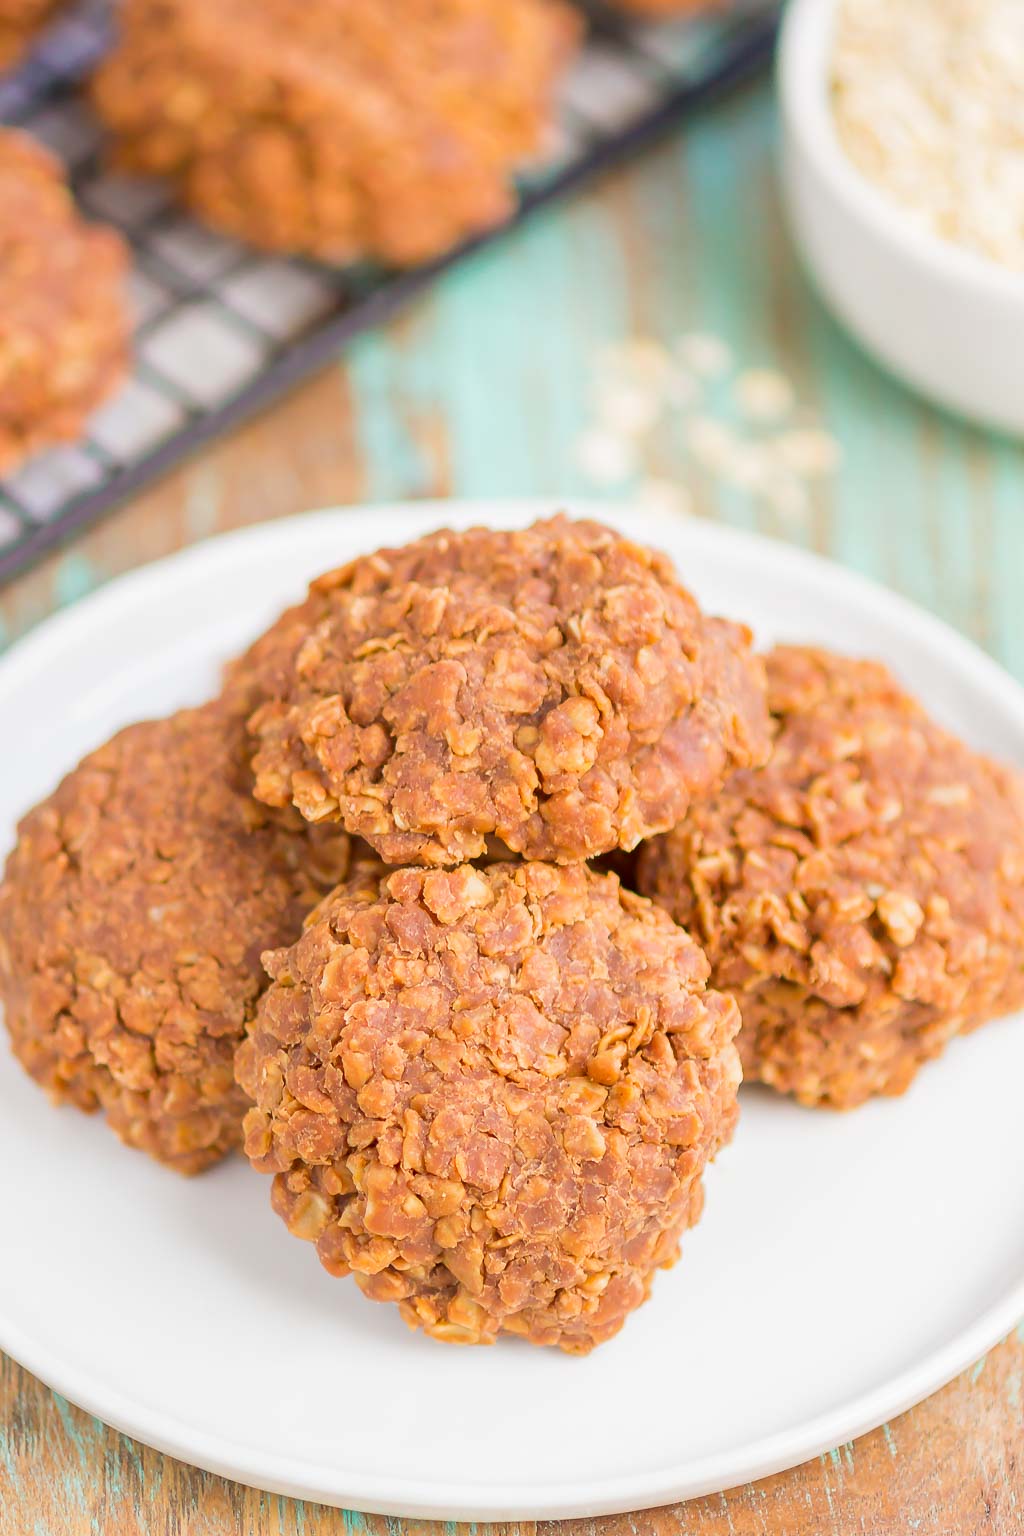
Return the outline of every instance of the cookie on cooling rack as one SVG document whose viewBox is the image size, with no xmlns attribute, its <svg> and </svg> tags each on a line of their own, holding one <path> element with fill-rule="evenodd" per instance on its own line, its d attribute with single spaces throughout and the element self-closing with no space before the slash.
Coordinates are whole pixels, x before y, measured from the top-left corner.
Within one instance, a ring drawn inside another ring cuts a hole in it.
<svg viewBox="0 0 1024 1536">
<path fill-rule="evenodd" d="M 514 208 L 513 171 L 543 148 L 555 82 L 579 32 L 579 15 L 561 0 L 376 0 L 259 0 L 128 0 L 121 16 L 121 43 L 95 76 L 94 98 L 125 167 L 172 177 L 189 207 L 213 225 L 254 245 L 342 262 L 371 256 L 396 265 L 424 261 L 503 220 Z"/>
<path fill-rule="evenodd" d="M 0 0 L 0 71 L 7 70 L 15 65 L 45 27 L 67 5 L 67 0 Z"/>
<path fill-rule="evenodd" d="M 83 223 L 77 212 L 56 159 L 19 131 L 0 129 L 0 474 L 10 471 L 37 450 L 78 437 L 90 413 L 110 394 L 126 370 L 130 325 L 123 286 L 128 267 L 127 249 L 115 231 Z"/>
<path fill-rule="evenodd" d="M 669 19 L 674 17 L 691 16 L 702 13 L 727 10 L 731 0 L 612 0 L 613 4 L 619 9 L 644 17 Z"/>
</svg>

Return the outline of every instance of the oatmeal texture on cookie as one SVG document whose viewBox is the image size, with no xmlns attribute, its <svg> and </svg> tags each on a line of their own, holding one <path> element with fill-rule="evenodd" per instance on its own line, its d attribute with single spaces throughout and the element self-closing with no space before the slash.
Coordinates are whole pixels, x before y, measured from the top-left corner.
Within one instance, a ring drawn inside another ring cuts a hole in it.
<svg viewBox="0 0 1024 1536">
<path fill-rule="evenodd" d="M 233 1082 L 233 1053 L 265 981 L 260 953 L 296 938 L 307 910 L 347 872 L 349 839 L 337 829 L 308 829 L 297 816 L 269 812 L 250 797 L 242 720 L 208 706 L 128 728 L 83 761 L 23 822 L 0 889 L 0 1000 L 16 1057 L 56 1101 L 103 1112 L 120 1138 L 185 1173 L 195 1173 L 240 1143 L 244 1100 Z"/>
<path fill-rule="evenodd" d="M 129 324 L 124 288 L 128 267 L 127 249 L 115 231 L 87 224 L 79 218 L 58 162 L 50 153 L 18 131 L 0 128 L 0 475 L 8 472 L 37 450 L 79 436 L 88 415 L 105 399 L 126 370 Z"/>
<path fill-rule="evenodd" d="M 491 835 L 524 857 L 567 863 L 628 847 L 680 820 L 692 799 L 716 788 L 731 767 L 763 760 L 769 748 L 762 668 L 742 627 L 704 615 L 665 557 L 597 524 L 557 517 L 520 531 L 436 532 L 407 547 L 358 559 L 314 583 L 306 605 L 289 613 L 234 670 L 230 687 L 252 698 L 264 688 L 269 696 L 252 717 L 256 795 L 271 806 L 293 804 L 311 821 L 338 820 L 374 847 L 386 863 L 458 864 L 481 856 Z"/>
<path fill-rule="evenodd" d="M 1011 770 L 975 753 L 929 718 L 880 665 L 810 649 L 781 647 L 766 658 L 775 740 L 770 764 L 757 771 L 737 771 L 717 797 L 695 807 L 679 827 L 641 850 L 637 883 L 703 944 L 712 962 L 712 983 L 736 997 L 744 1020 L 739 1044 L 746 1074 L 808 1103 L 852 1108 L 875 1094 L 901 1094 L 924 1062 L 939 1054 L 951 1037 L 1024 1004 L 1024 781 Z"/>
<path fill-rule="evenodd" d="M 132 170 L 171 176 L 188 205 L 212 224 L 252 244 L 339 261 L 375 257 L 396 265 L 424 261 L 500 222 L 515 209 L 514 171 L 542 150 L 551 120 L 555 84 L 580 32 L 580 16 L 561 0 L 305 0 L 128 0 L 122 12 L 120 44 L 97 73 L 93 98 L 113 134 L 119 161 Z"/>
<path fill-rule="evenodd" d="M 245 1119 L 245 1148 L 256 1169 L 274 1174 L 273 1204 L 294 1235 L 312 1241 L 331 1274 L 352 1275 L 369 1298 L 397 1303 L 407 1323 L 447 1342 L 490 1343 L 503 1331 L 581 1354 L 611 1336 L 646 1297 L 654 1270 L 677 1258 L 680 1234 L 700 1217 L 703 1170 L 733 1131 L 740 1069 L 733 1038 L 740 1021 L 733 1001 L 706 989 L 707 961 L 699 948 L 656 907 L 585 867 L 508 863 L 448 870 L 363 868 L 322 903 L 295 946 L 266 957 L 273 980 L 236 1060 L 238 1080 L 255 1103 Z"/>
</svg>

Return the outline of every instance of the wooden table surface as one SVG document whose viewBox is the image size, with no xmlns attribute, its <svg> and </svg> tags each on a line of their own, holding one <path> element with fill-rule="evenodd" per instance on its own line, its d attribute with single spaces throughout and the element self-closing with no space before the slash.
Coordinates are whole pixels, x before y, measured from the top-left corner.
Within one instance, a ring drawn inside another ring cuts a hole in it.
<svg viewBox="0 0 1024 1536">
<path fill-rule="evenodd" d="M 0 645 L 119 572 L 222 530 L 329 503 L 433 495 L 558 495 L 592 492 L 573 449 L 588 420 L 588 386 L 600 348 L 622 339 L 708 331 L 724 339 L 743 363 L 781 367 L 843 447 L 842 467 L 794 514 L 694 470 L 682 432 L 662 431 L 643 450 L 642 477 L 686 478 L 695 514 L 761 530 L 829 553 L 940 613 L 1024 679 L 1024 452 L 934 413 L 881 374 L 827 318 L 796 268 L 782 225 L 773 176 L 774 114 L 767 86 L 732 99 L 627 169 L 463 266 L 397 324 L 356 344 L 339 364 L 0 594 Z M 702 1536 L 881 1536 L 908 1530 L 926 1536 L 1001 1536 L 1024 1531 L 1024 1325 L 939 1395 L 884 1428 L 781 1477 L 676 1508 L 578 1523 L 581 1533 L 693 1533 Z M 270 1533 L 419 1532 L 427 1525 L 353 1515 L 254 1492 L 175 1462 L 109 1430 L 0 1357 L 0 1533 L 84 1533 Z"/>
</svg>

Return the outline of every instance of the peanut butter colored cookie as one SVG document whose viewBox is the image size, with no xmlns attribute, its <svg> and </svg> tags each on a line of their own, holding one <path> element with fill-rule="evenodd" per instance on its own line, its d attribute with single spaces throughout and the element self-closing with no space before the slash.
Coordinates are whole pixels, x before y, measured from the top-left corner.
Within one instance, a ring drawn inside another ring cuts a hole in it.
<svg viewBox="0 0 1024 1536">
<path fill-rule="evenodd" d="M 727 10 L 731 0 L 614 0 L 614 4 L 620 9 L 656 19 L 694 15 L 711 11 Z"/>
<path fill-rule="evenodd" d="M 568 863 L 627 847 L 681 819 L 693 798 L 713 791 L 733 766 L 764 760 L 768 745 L 762 663 L 751 655 L 747 630 L 706 615 L 678 581 L 668 559 L 595 523 L 558 517 L 516 532 L 436 532 L 404 548 L 365 557 L 314 582 L 306 603 L 288 613 L 231 671 L 228 688 L 251 701 L 267 695 L 252 717 L 256 796 L 273 806 L 293 804 L 312 822 L 339 820 L 390 863 L 453 864 L 479 858 L 493 836 L 522 856 Z"/>
<path fill-rule="evenodd" d="M 176 182 L 187 205 L 212 224 L 252 244 L 343 262 L 370 256 L 400 265 L 426 260 L 503 220 L 515 207 L 512 172 L 543 148 L 555 83 L 579 33 L 579 15 L 559 0 L 333 0 L 128 0 L 123 12 L 120 45 L 95 77 L 94 98 L 113 134 L 120 162 L 133 170 L 167 175 Z"/>
<path fill-rule="evenodd" d="M 45 27 L 64 7 L 66 0 L 0 0 L 0 72 L 17 64 L 22 55 Z"/>
<path fill-rule="evenodd" d="M 214 705 L 130 727 L 83 761 L 49 798 L 24 818 L 0 888 L 0 1000 L 16 1057 L 55 1100 L 102 1112 L 122 1140 L 187 1174 L 199 1171 L 239 1143 L 244 1100 L 233 1082 L 232 1056 L 265 982 L 260 953 L 296 938 L 307 910 L 346 872 L 349 840 L 343 833 L 309 829 L 297 818 L 269 812 L 250 796 L 242 722 Z"/>
<path fill-rule="evenodd" d="M 256 1104 L 245 1119 L 245 1148 L 256 1169 L 274 1174 L 273 1204 L 294 1235 L 310 1240 L 332 1275 L 350 1274 L 371 1299 L 397 1303 L 407 1323 L 449 1343 L 490 1343 L 503 1331 L 581 1354 L 613 1335 L 648 1293 L 654 1271 L 677 1258 L 680 1235 L 701 1215 L 703 1170 L 733 1131 L 740 1070 L 733 1039 L 739 1020 L 733 1001 L 705 989 L 708 965 L 700 949 L 659 909 L 584 866 L 505 864 L 444 870 L 363 868 L 322 903 L 297 943 L 266 958 L 273 980 L 236 1060 L 237 1079 Z"/>
<path fill-rule="evenodd" d="M 58 163 L 48 152 L 19 132 L 0 129 L 0 474 L 8 472 L 36 450 L 78 437 L 88 416 L 115 387 L 126 367 L 129 322 L 123 286 L 128 267 L 127 249 L 114 230 L 85 224 L 77 213 Z"/>
<path fill-rule="evenodd" d="M 693 807 L 681 826 L 641 850 L 637 883 L 707 948 L 714 985 L 736 997 L 744 1020 L 739 1044 L 746 1074 L 809 1103 L 852 1108 L 875 1094 L 899 1094 L 953 1036 L 1024 1005 L 1024 783 L 1014 772 L 975 753 L 931 720 L 880 665 L 809 649 L 781 647 L 766 658 L 775 747 L 766 768 L 736 772 L 717 796 Z"/>
</svg>

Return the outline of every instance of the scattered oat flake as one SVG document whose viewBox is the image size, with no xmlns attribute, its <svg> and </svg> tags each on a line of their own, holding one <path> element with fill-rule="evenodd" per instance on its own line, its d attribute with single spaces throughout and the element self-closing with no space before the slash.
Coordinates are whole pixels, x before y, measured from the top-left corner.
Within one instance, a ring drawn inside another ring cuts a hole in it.
<svg viewBox="0 0 1024 1536">
<path fill-rule="evenodd" d="M 736 439 L 728 424 L 707 415 L 696 415 L 687 422 L 685 432 L 686 445 L 691 455 L 702 468 L 718 472 L 726 466 L 736 450 Z"/>
<path fill-rule="evenodd" d="M 683 411 L 691 409 L 699 403 L 701 394 L 700 384 L 691 373 L 675 368 L 667 378 L 664 387 L 664 399 L 666 404 L 676 410 Z"/>
<path fill-rule="evenodd" d="M 693 512 L 692 498 L 688 490 L 677 482 L 667 479 L 649 478 L 641 484 L 632 500 L 639 511 L 656 516 L 690 516 Z"/>
<path fill-rule="evenodd" d="M 658 390 L 624 380 L 607 379 L 599 383 L 596 393 L 596 410 L 600 425 L 613 433 L 631 437 L 643 436 L 655 425 L 661 410 L 661 396 Z"/>
<path fill-rule="evenodd" d="M 782 434 L 775 440 L 774 448 L 780 462 L 795 475 L 808 479 L 826 477 L 835 472 L 841 462 L 841 449 L 836 439 L 822 428 L 793 428 Z"/>
<path fill-rule="evenodd" d="M 583 434 L 577 443 L 577 461 L 580 468 L 594 484 L 607 485 L 618 484 L 628 479 L 633 474 L 635 466 L 632 445 L 624 438 L 605 431 L 592 430 Z"/>
<path fill-rule="evenodd" d="M 790 478 L 781 478 L 766 488 L 765 499 L 767 503 L 777 514 L 782 524 L 790 526 L 796 526 L 806 522 L 811 512 L 811 499 L 807 488 L 797 480 Z"/>
<path fill-rule="evenodd" d="M 732 365 L 732 354 L 727 344 L 718 337 L 708 333 L 693 332 L 679 336 L 676 346 L 677 356 L 685 367 L 700 378 L 713 379 L 724 376 Z"/>
<path fill-rule="evenodd" d="M 642 472 L 644 449 L 667 418 L 681 435 L 691 464 L 721 483 L 769 503 L 781 518 L 794 523 L 806 518 L 811 508 L 805 483 L 833 474 L 841 462 L 840 446 L 828 431 L 812 423 L 788 422 L 798 405 L 792 383 L 780 370 L 765 365 L 742 368 L 736 373 L 729 345 L 711 333 L 692 331 L 679 335 L 670 351 L 659 342 L 640 337 L 609 344 L 598 353 L 593 392 L 593 421 L 577 442 L 576 457 L 581 470 L 595 486 L 618 486 Z M 648 476 L 634 494 L 635 503 L 647 509 L 685 515 L 692 510 L 689 493 L 673 481 Z M 705 386 L 728 375 L 732 411 L 723 400 L 703 405 Z"/>
<path fill-rule="evenodd" d="M 756 423 L 770 423 L 779 421 L 789 414 L 794 404 L 794 392 L 790 381 L 779 371 L 766 368 L 755 368 L 741 372 L 736 379 L 733 388 L 734 397 L 739 408 L 747 419 Z"/>
<path fill-rule="evenodd" d="M 627 352 L 627 364 L 636 375 L 650 379 L 663 379 L 671 369 L 672 361 L 668 350 L 661 342 L 640 338 L 630 343 Z"/>
<path fill-rule="evenodd" d="M 625 377 L 648 384 L 655 385 L 663 381 L 672 370 L 672 360 L 667 348 L 658 342 L 642 338 L 636 338 L 611 344 L 604 349 L 600 358 L 600 367 L 612 377 Z"/>
<path fill-rule="evenodd" d="M 756 494 L 763 494 L 773 481 L 777 474 L 774 456 L 768 448 L 759 444 L 736 441 L 722 466 L 722 477 L 733 486 Z"/>
</svg>

